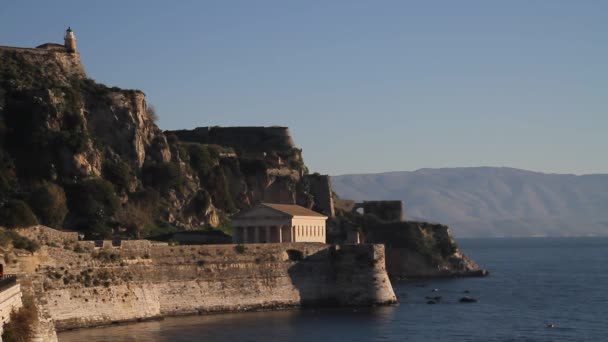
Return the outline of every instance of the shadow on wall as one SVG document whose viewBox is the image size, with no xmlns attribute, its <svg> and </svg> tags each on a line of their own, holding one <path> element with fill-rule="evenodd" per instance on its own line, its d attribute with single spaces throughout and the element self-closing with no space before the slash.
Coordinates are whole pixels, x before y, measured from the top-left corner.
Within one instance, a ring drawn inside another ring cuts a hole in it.
<svg viewBox="0 0 608 342">
<path fill-rule="evenodd" d="M 344 246 L 336 245 L 307 256 L 299 250 L 287 250 L 284 254 L 284 259 L 295 263 L 288 270 L 292 283 L 299 293 L 301 306 L 325 307 L 368 306 L 383 304 L 390 304 L 395 302 L 391 284 L 384 272 L 384 267 L 379 271 L 372 246 Z M 387 285 L 390 291 L 386 291 Z"/>
</svg>

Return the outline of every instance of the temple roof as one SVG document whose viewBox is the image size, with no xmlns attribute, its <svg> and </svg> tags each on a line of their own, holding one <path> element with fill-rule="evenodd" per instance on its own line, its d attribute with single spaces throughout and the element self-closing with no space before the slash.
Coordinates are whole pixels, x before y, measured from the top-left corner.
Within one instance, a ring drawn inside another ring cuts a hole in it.
<svg viewBox="0 0 608 342">
<path fill-rule="evenodd" d="M 326 216 L 314 211 L 298 205 L 279 204 L 265 203 L 261 203 L 261 205 L 281 212 L 287 214 L 291 216 L 307 216 L 322 217 L 326 217 Z"/>
</svg>

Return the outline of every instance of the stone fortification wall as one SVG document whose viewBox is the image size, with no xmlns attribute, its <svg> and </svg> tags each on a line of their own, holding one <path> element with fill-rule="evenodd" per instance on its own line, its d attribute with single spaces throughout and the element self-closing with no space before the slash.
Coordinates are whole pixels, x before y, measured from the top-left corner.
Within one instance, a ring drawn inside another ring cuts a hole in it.
<svg viewBox="0 0 608 342">
<path fill-rule="evenodd" d="M 304 177 L 305 182 L 307 182 L 309 186 L 309 193 L 313 196 L 315 204 L 315 208 L 314 209 L 321 212 L 329 217 L 335 217 L 335 212 L 334 203 L 332 193 L 333 192 L 331 184 L 330 177 L 327 175 L 312 174 Z"/>
<path fill-rule="evenodd" d="M 44 300 L 57 330 L 95 326 L 124 321 L 134 321 L 164 316 L 217 312 L 240 311 L 316 305 L 362 306 L 394 303 L 396 299 L 385 269 L 384 247 L 380 245 L 332 246 L 319 243 L 228 245 L 202 246 L 166 246 L 142 243 L 125 243 L 119 248 L 107 249 L 99 248 L 90 253 L 76 253 L 64 249 L 44 247 L 49 259 L 40 258 L 37 274 L 44 283 Z"/>
<path fill-rule="evenodd" d="M 381 201 L 365 201 L 362 203 L 357 205 L 358 207 L 362 207 L 365 214 L 372 214 L 376 216 L 380 219 L 387 222 L 400 222 L 405 220 L 405 217 L 403 209 L 403 202 L 399 200 L 383 200 Z"/>
<path fill-rule="evenodd" d="M 18 228 L 17 231 L 19 234 L 30 239 L 38 242 L 42 244 L 54 244 L 62 246 L 66 244 L 70 244 L 78 241 L 78 232 L 57 230 L 52 228 L 40 225 L 24 228 Z"/>
<path fill-rule="evenodd" d="M 262 152 L 281 151 L 286 151 L 296 147 L 288 127 L 199 127 L 191 130 L 184 130 L 168 131 L 165 133 L 171 133 L 176 135 L 180 141 L 207 144 L 214 144 L 231 147 L 239 151 L 246 153 Z"/>
<path fill-rule="evenodd" d="M 22 296 L 21 289 L 19 284 L 15 282 L 9 285 L 5 286 L 0 285 L 0 336 L 2 332 L 2 326 L 10 320 L 10 315 L 13 310 L 16 310 L 22 307 Z"/>
</svg>

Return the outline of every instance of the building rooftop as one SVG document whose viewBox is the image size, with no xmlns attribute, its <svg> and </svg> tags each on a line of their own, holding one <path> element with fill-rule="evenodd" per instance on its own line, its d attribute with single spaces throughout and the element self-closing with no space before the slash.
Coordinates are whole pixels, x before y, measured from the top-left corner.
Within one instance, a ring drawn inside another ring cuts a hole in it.
<svg viewBox="0 0 608 342">
<path fill-rule="evenodd" d="M 261 205 L 281 212 L 293 216 L 309 216 L 322 217 L 326 217 L 326 216 L 314 211 L 298 205 L 279 204 L 265 203 L 261 203 Z"/>
</svg>

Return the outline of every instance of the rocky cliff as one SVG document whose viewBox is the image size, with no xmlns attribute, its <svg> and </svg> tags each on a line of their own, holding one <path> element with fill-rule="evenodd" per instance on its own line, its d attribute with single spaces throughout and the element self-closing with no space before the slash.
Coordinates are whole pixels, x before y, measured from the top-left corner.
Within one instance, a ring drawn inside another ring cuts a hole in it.
<svg viewBox="0 0 608 342">
<path fill-rule="evenodd" d="M 418 278 L 451 277 L 484 276 L 488 273 L 460 251 L 447 226 L 439 224 L 434 224 L 423 222 L 410 221 L 376 224 L 364 230 L 366 243 L 382 243 L 386 246 L 387 270 L 392 278 Z"/>
<path fill-rule="evenodd" d="M 0 225 L 12 227 L 40 223 L 59 228 L 63 227 L 84 232 L 89 238 L 128 237 L 142 237 L 179 229 L 192 229 L 204 226 L 222 226 L 231 214 L 262 201 L 296 204 L 315 208 L 315 195 L 308 185 L 307 170 L 287 128 L 277 127 L 200 128 L 190 131 L 162 132 L 154 123 L 155 111 L 147 104 L 144 92 L 105 86 L 87 78 L 78 55 L 57 51 L 34 49 L 0 48 Z"/>
<path fill-rule="evenodd" d="M 385 245 L 386 255 L 386 265 L 389 276 L 397 279 L 412 278 L 484 276 L 489 273 L 480 267 L 460 251 L 456 242 L 445 225 L 422 222 L 394 220 L 384 220 L 374 214 L 363 214 L 337 209 L 337 215 L 328 221 L 328 240 L 334 242 L 347 240 L 349 235 L 358 234 L 361 240 L 367 243 L 381 244 Z M 375 213 L 386 213 L 380 202 L 370 202 Z M 387 209 L 394 209 L 390 200 Z M 401 216 L 401 211 L 397 210 L 396 218 Z M 390 219 L 396 215 L 388 215 Z M 389 214 L 394 214 L 393 211 L 389 210 Z"/>
</svg>

